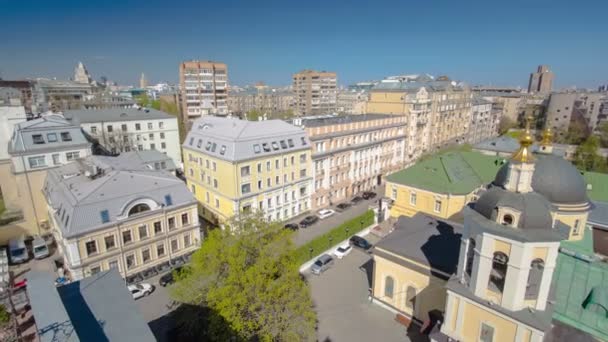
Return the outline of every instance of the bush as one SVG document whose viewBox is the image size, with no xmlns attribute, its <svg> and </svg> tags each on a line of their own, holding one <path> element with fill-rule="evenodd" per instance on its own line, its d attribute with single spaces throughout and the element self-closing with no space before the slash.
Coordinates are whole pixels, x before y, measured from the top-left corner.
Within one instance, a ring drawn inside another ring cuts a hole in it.
<svg viewBox="0 0 608 342">
<path fill-rule="evenodd" d="M 2 304 L 0 304 L 0 326 L 2 326 L 9 322 L 10 320 L 10 314 Z"/>
<path fill-rule="evenodd" d="M 329 248 L 333 245 L 361 231 L 365 228 L 373 224 L 374 220 L 374 213 L 372 210 L 368 210 L 367 212 L 344 223 L 334 228 L 328 232 L 312 240 L 306 244 L 300 247 L 295 250 L 295 258 L 299 266 L 309 260 L 312 256 L 316 255 Z M 329 240 L 330 236 L 332 239 L 331 246 Z M 311 254 L 310 248 L 314 249 Z M 346 228 L 350 228 L 347 233 Z M 360 224 L 362 220 L 364 224 Z"/>
</svg>

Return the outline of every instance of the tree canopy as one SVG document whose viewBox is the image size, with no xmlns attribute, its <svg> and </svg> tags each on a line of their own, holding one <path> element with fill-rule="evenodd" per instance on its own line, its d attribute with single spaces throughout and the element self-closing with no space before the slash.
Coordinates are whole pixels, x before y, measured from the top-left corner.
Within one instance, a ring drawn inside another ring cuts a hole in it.
<svg viewBox="0 0 608 342">
<path fill-rule="evenodd" d="M 171 295 L 173 299 L 189 307 L 197 307 L 208 314 L 200 315 L 202 322 L 188 317 L 183 320 L 178 319 L 179 331 L 187 331 L 190 335 L 213 341 L 226 341 L 231 340 L 244 341 L 258 339 L 262 341 L 315 341 L 315 327 L 316 319 L 308 286 L 301 278 L 294 256 L 290 233 L 277 222 L 267 223 L 260 215 L 253 215 L 230 221 L 224 229 L 211 230 L 199 250 L 194 254 L 188 271 L 178 276 L 177 281 L 171 288 Z"/>
<path fill-rule="evenodd" d="M 600 146 L 600 142 L 598 137 L 594 136 L 589 136 L 583 143 L 577 147 L 574 157 L 573 163 L 580 169 L 587 171 L 608 172 L 608 164 L 606 158 L 599 155 L 598 150 Z"/>
</svg>

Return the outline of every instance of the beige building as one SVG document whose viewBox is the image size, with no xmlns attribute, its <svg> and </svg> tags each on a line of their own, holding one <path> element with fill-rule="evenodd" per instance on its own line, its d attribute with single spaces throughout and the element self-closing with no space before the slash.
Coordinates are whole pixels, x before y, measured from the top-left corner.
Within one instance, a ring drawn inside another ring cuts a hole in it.
<svg viewBox="0 0 608 342">
<path fill-rule="evenodd" d="M 530 74 L 528 90 L 528 93 L 536 93 L 547 94 L 551 92 L 554 75 L 549 69 L 549 67 L 545 65 L 539 65 L 536 72 Z"/>
<path fill-rule="evenodd" d="M 365 114 L 361 115 L 307 117 L 294 119 L 294 123 L 304 127 L 312 145 L 312 154 L 314 178 L 314 190 L 312 194 L 312 203 L 313 209 L 321 208 L 344 201 L 348 201 L 350 197 L 360 192 L 374 189 L 378 185 L 384 184 L 386 175 L 402 168 L 409 159 L 406 156 L 406 117 L 386 114 Z"/>
<path fill-rule="evenodd" d="M 227 89 L 228 79 L 227 67 L 224 63 L 208 61 L 200 61 L 194 60 L 181 63 L 179 68 L 180 78 L 180 86 L 182 102 L 182 113 L 184 121 L 191 121 L 204 115 L 215 114 L 228 115 L 228 105 L 227 101 L 228 93 Z"/>
<path fill-rule="evenodd" d="M 575 104 L 578 98 L 579 94 L 574 92 L 557 92 L 550 95 L 546 111 L 546 127 L 550 128 L 559 135 L 565 135 L 567 132 L 573 119 L 573 115 Z"/>
<path fill-rule="evenodd" d="M 301 115 L 309 115 L 330 114 L 336 112 L 337 106 L 337 77 L 335 72 L 318 71 L 310 70 L 304 70 L 293 75 L 293 87 L 295 110 L 296 114 Z"/>
<path fill-rule="evenodd" d="M 184 263 L 184 257 L 197 249 L 201 242 L 196 201 L 183 182 L 167 171 L 150 168 L 131 156 L 132 152 L 115 157 L 91 156 L 49 171 L 44 190 L 50 215 L 52 231 L 64 261 L 64 266 L 72 279 L 79 279 L 116 267 L 124 278 L 129 279 L 135 275 L 173 262 Z"/>
<path fill-rule="evenodd" d="M 345 89 L 338 92 L 337 97 L 337 112 L 347 114 L 362 114 L 366 113 L 367 103 L 369 97 L 369 93 L 365 90 Z"/>
<path fill-rule="evenodd" d="M 6 209 L 5 217 L 9 217 L 0 231 L 0 243 L 5 243 L 11 238 L 23 235 L 29 236 L 51 234 L 45 198 L 42 191 L 47 172 L 52 169 L 90 155 L 91 151 L 91 144 L 84 136 L 79 126 L 72 124 L 59 115 L 49 115 L 41 118 L 16 124 L 8 148 L 10 159 L 0 161 L 0 188 Z"/>
<path fill-rule="evenodd" d="M 285 89 L 255 86 L 257 87 L 250 87 L 237 91 L 230 91 L 228 99 L 228 109 L 231 114 L 243 115 L 253 110 L 257 110 L 265 114 L 270 115 L 278 113 L 285 113 L 293 109 L 293 103 L 294 97 L 293 93 Z"/>
</svg>

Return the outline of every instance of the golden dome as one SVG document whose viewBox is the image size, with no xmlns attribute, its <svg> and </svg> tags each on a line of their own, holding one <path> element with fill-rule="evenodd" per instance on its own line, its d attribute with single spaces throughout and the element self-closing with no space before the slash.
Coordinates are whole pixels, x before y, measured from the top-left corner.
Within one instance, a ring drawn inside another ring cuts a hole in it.
<svg viewBox="0 0 608 342">
<path fill-rule="evenodd" d="M 553 133 L 549 127 L 547 127 L 543 132 L 541 143 L 541 146 L 549 146 L 552 144 L 553 134 Z"/>
<path fill-rule="evenodd" d="M 531 150 L 531 146 L 534 144 L 534 140 L 530 132 L 530 123 L 533 117 L 529 116 L 526 119 L 526 127 L 525 131 L 519 139 L 520 147 L 512 156 L 511 160 L 523 163 L 529 163 L 534 161 L 534 157 Z"/>
</svg>

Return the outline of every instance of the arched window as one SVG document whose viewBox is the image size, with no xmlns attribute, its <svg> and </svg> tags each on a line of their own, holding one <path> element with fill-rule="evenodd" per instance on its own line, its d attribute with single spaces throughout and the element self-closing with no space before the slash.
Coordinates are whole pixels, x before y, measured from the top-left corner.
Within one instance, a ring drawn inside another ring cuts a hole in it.
<svg viewBox="0 0 608 342">
<path fill-rule="evenodd" d="M 492 268 L 489 281 L 490 288 L 499 292 L 502 293 L 504 289 L 504 285 L 507 271 L 508 257 L 507 255 L 501 252 L 495 252 L 493 257 Z"/>
<path fill-rule="evenodd" d="M 526 299 L 533 299 L 537 297 L 541 282 L 544 268 L 544 260 L 536 258 L 531 263 L 528 277 L 525 296 Z"/>
<path fill-rule="evenodd" d="M 384 296 L 388 298 L 393 298 L 394 288 L 394 280 L 391 276 L 387 276 L 385 279 L 385 283 Z"/>
<path fill-rule="evenodd" d="M 412 309 L 412 311 L 415 307 L 415 304 L 417 292 L 416 288 L 412 286 L 408 286 L 406 290 L 406 307 Z"/>
<path fill-rule="evenodd" d="M 132 207 L 129 211 L 128 216 L 129 216 L 141 213 L 147 211 L 151 210 L 150 209 L 149 205 L 148 205 L 144 203 L 140 203 Z"/>
<path fill-rule="evenodd" d="M 475 253 L 474 252 L 476 245 L 475 239 L 471 238 L 469 240 L 469 244 L 467 254 L 466 264 L 465 271 L 470 278 L 472 276 L 472 272 Z"/>
<path fill-rule="evenodd" d="M 514 220 L 513 216 L 509 214 L 505 214 L 503 217 L 502 222 L 503 225 L 507 225 L 510 226 L 512 225 Z"/>
</svg>

